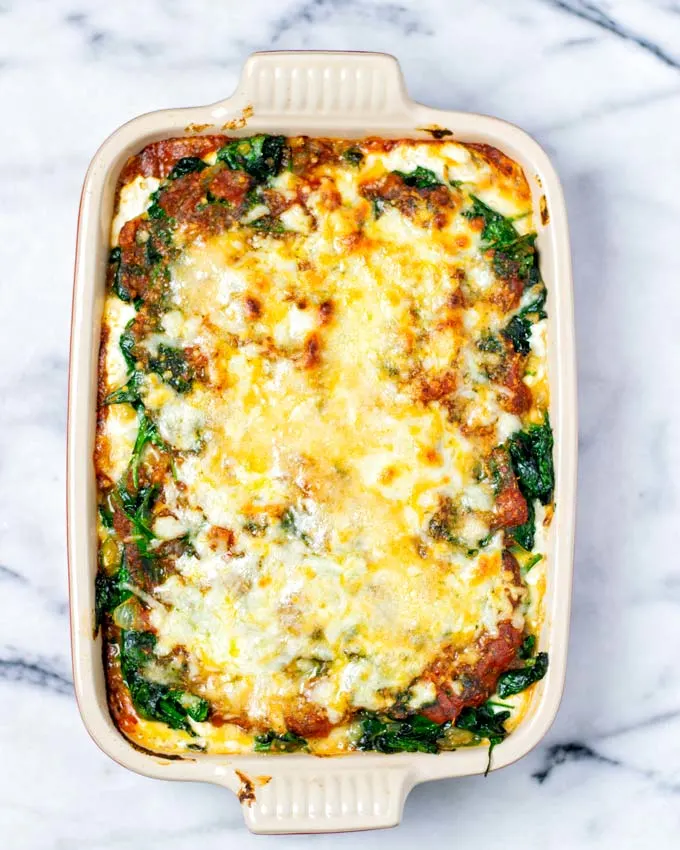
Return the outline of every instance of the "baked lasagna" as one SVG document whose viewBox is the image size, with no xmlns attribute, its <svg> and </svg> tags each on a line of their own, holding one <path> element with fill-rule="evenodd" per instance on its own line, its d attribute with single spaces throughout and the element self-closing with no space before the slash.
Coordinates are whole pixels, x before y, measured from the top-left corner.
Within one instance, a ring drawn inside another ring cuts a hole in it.
<svg viewBox="0 0 680 850">
<path fill-rule="evenodd" d="M 539 271 L 531 194 L 521 167 L 492 146 L 458 143 L 439 133 L 433 139 L 357 140 L 259 135 L 242 138 L 208 135 L 153 142 L 124 165 L 116 193 L 101 336 L 95 457 L 99 507 L 96 621 L 102 631 L 110 710 L 118 727 L 135 745 L 163 754 L 303 751 L 327 756 L 357 750 L 434 752 L 501 741 L 518 723 L 549 661 L 538 645 L 546 571 L 546 533 L 552 517 L 554 481 L 546 349 L 546 290 Z"/>
</svg>

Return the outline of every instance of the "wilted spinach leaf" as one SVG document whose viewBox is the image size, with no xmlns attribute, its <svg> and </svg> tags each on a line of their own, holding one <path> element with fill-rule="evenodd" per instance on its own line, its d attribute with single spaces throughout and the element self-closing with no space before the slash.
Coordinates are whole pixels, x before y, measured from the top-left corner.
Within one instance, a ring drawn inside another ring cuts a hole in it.
<svg viewBox="0 0 680 850">
<path fill-rule="evenodd" d="M 280 524 L 283 531 L 290 536 L 298 538 L 307 545 L 311 545 L 312 541 L 309 535 L 305 532 L 301 521 L 305 515 L 292 507 L 288 507 L 281 516 Z"/>
<path fill-rule="evenodd" d="M 439 507 L 429 520 L 428 527 L 428 533 L 434 539 L 442 540 L 454 544 L 458 543 L 458 538 L 455 532 L 458 521 L 458 516 L 455 507 L 450 499 L 443 499 Z"/>
<path fill-rule="evenodd" d="M 281 528 L 288 534 L 294 536 L 298 536 L 299 532 L 297 524 L 296 514 L 292 508 L 287 508 L 281 516 Z"/>
<path fill-rule="evenodd" d="M 515 351 L 522 354 L 528 354 L 530 350 L 530 342 L 531 328 L 533 323 L 548 316 L 544 310 L 547 293 L 545 288 L 541 282 L 534 300 L 515 315 L 502 332 L 505 337 L 510 340 Z"/>
<path fill-rule="evenodd" d="M 99 515 L 103 525 L 107 529 L 113 529 L 113 514 L 108 505 L 104 503 L 100 503 L 98 506 Z"/>
<path fill-rule="evenodd" d="M 497 685 L 497 692 L 500 697 L 504 698 L 520 692 L 542 679 L 547 673 L 549 660 L 547 653 L 542 652 L 527 660 L 523 668 L 508 670 L 500 675 Z"/>
<path fill-rule="evenodd" d="M 460 537 L 457 532 L 460 524 L 460 518 L 456 507 L 450 498 L 446 497 L 440 500 L 439 507 L 431 517 L 428 524 L 428 535 L 436 540 L 442 540 L 465 551 L 468 557 L 474 557 L 479 549 L 469 547 L 465 540 Z"/>
<path fill-rule="evenodd" d="M 149 218 L 154 221 L 160 221 L 169 220 L 169 216 L 164 208 L 160 206 L 158 202 L 162 193 L 162 189 L 160 188 L 150 194 L 151 204 L 146 211 Z"/>
<path fill-rule="evenodd" d="M 197 722 L 203 722 L 208 719 L 210 708 L 208 701 L 194 694 L 182 690 L 177 698 L 189 717 Z"/>
<path fill-rule="evenodd" d="M 536 643 L 536 636 L 531 634 L 525 637 L 519 650 L 519 657 L 524 660 L 532 657 Z"/>
<path fill-rule="evenodd" d="M 526 498 L 528 513 L 527 521 L 522 525 L 513 527 L 508 529 L 508 533 L 512 536 L 516 543 L 529 552 L 532 551 L 535 540 L 535 511 L 533 499 Z"/>
<path fill-rule="evenodd" d="M 403 720 L 394 720 L 373 712 L 364 711 L 360 714 L 361 736 L 356 746 L 362 750 L 373 750 L 383 753 L 410 752 L 419 752 L 434 753 L 438 751 L 437 740 L 443 737 L 445 730 L 450 724 L 438 724 L 420 715 L 413 715 Z"/>
<path fill-rule="evenodd" d="M 245 522 L 243 527 L 245 531 L 255 537 L 262 537 L 266 535 L 269 524 L 268 519 L 266 515 L 256 517 L 252 517 Z"/>
<path fill-rule="evenodd" d="M 507 710 L 496 711 L 491 703 L 488 701 L 478 708 L 468 707 L 463 708 L 455 723 L 456 727 L 470 732 L 480 739 L 486 738 L 489 742 L 488 761 L 485 776 L 490 769 L 492 752 L 496 745 L 502 742 L 508 733 L 504 726 L 505 722 L 510 716 L 511 712 Z"/>
<path fill-rule="evenodd" d="M 121 670 L 136 710 L 143 718 L 164 722 L 174 729 L 181 729 L 192 735 L 196 735 L 188 719 L 201 722 L 207 719 L 209 714 L 209 703 L 204 699 L 188 692 L 149 680 L 144 677 L 144 667 L 154 660 L 156 637 L 152 632 L 143 632 L 122 630 L 121 635 L 121 647 L 120 652 Z"/>
<path fill-rule="evenodd" d="M 554 487 L 553 442 L 553 434 L 547 412 L 544 421 L 541 425 L 532 426 L 526 431 L 515 432 L 508 440 L 508 446 L 513 468 L 523 494 L 528 501 L 535 498 L 545 505 L 551 501 Z"/>
<path fill-rule="evenodd" d="M 233 170 L 243 170 L 260 182 L 278 174 L 281 168 L 286 147 L 284 136 L 262 135 L 230 141 L 218 151 L 217 158 Z"/>
<path fill-rule="evenodd" d="M 528 280 L 536 263 L 536 253 L 534 245 L 536 237 L 536 233 L 530 233 L 522 236 L 518 236 L 514 243 L 506 245 L 502 248 L 495 247 L 493 260 L 494 270 L 499 277 L 506 278 L 516 276 L 523 280 Z"/>
<path fill-rule="evenodd" d="M 149 369 L 158 375 L 179 393 L 186 393 L 191 389 L 194 378 L 194 372 L 191 365 L 187 360 L 183 349 L 161 344 L 158 347 L 157 355 L 149 359 Z"/>
<path fill-rule="evenodd" d="M 507 326 L 503 329 L 502 333 L 512 344 L 515 351 L 526 356 L 530 351 L 530 346 L 531 322 L 525 318 L 518 315 L 511 319 Z"/>
<path fill-rule="evenodd" d="M 364 154 L 359 148 L 355 147 L 351 147 L 346 149 L 342 155 L 345 160 L 350 164 L 354 166 L 359 166 L 362 162 L 364 158 Z"/>
<path fill-rule="evenodd" d="M 143 377 L 142 372 L 134 371 L 130 376 L 126 384 L 106 396 L 103 402 L 106 405 L 110 405 L 122 403 L 129 403 L 136 407 L 141 406 L 140 390 Z"/>
<path fill-rule="evenodd" d="M 379 219 L 385 211 L 386 206 L 386 202 L 381 198 L 374 198 L 372 201 L 372 205 L 373 213 L 375 220 Z"/>
<path fill-rule="evenodd" d="M 486 353 L 502 353 L 504 349 L 502 344 L 498 338 L 490 332 L 485 332 L 479 339 L 477 343 L 477 349 Z"/>
<path fill-rule="evenodd" d="M 269 732 L 255 737 L 254 749 L 256 752 L 289 753 L 299 751 L 307 748 L 307 741 L 303 738 L 290 731 L 282 734 L 278 734 L 270 730 Z"/>
<path fill-rule="evenodd" d="M 132 332 L 132 326 L 135 321 L 133 317 L 127 324 L 119 339 L 119 345 L 127 366 L 130 373 L 135 370 L 137 360 L 134 354 L 134 348 L 136 343 L 135 338 Z"/>
<path fill-rule="evenodd" d="M 548 317 L 545 311 L 545 306 L 547 295 L 547 291 L 542 282 L 532 290 L 536 297 L 527 306 L 522 309 L 518 315 L 523 317 L 535 315 L 537 320 Z"/>
<path fill-rule="evenodd" d="M 282 222 L 275 217 L 269 215 L 265 215 L 250 222 L 246 225 L 261 232 L 276 234 L 281 234 L 286 232 L 285 228 Z"/>
<path fill-rule="evenodd" d="M 483 218 L 484 226 L 481 236 L 483 249 L 494 249 L 493 265 L 497 275 L 504 278 L 516 276 L 523 280 L 531 280 L 534 276 L 539 280 L 536 251 L 534 245 L 537 234 L 531 233 L 520 236 L 510 219 L 497 212 L 475 196 L 471 195 L 472 208 L 463 213 L 467 218 Z"/>
<path fill-rule="evenodd" d="M 132 673 L 138 672 L 154 659 L 154 650 L 157 640 L 156 635 L 152 632 L 147 632 L 124 630 L 121 634 L 121 643 L 120 652 L 122 673 L 126 677 Z"/>
<path fill-rule="evenodd" d="M 443 185 L 439 179 L 432 170 L 425 168 L 421 166 L 417 166 L 412 172 L 403 172 L 396 169 L 393 173 L 401 177 L 403 181 L 407 186 L 419 189 L 432 188 Z"/>
<path fill-rule="evenodd" d="M 145 244 L 146 263 L 148 267 L 152 267 L 159 263 L 163 260 L 163 254 L 156 242 L 156 241 L 150 234 Z"/>
<path fill-rule="evenodd" d="M 537 553 L 530 558 L 522 565 L 522 573 L 525 575 L 538 563 L 543 559 L 543 554 Z"/>
<path fill-rule="evenodd" d="M 501 740 L 508 734 L 503 725 L 510 716 L 510 711 L 506 710 L 495 712 L 488 702 L 477 708 L 468 706 L 462 709 L 455 723 L 456 727 L 470 732 L 481 738 L 497 738 Z"/>
<path fill-rule="evenodd" d="M 133 485 L 136 490 L 139 485 L 138 479 L 139 467 L 144 449 L 149 443 L 164 451 L 168 451 L 168 447 L 162 439 L 153 420 L 150 419 L 146 412 L 142 412 L 139 421 L 139 427 L 130 462 L 130 467 L 132 474 Z"/>
<path fill-rule="evenodd" d="M 206 162 L 199 158 L 194 156 L 189 156 L 180 158 L 175 165 L 169 175 L 167 179 L 175 180 L 190 173 L 199 172 L 208 167 Z"/>
<path fill-rule="evenodd" d="M 124 284 L 123 280 L 122 253 L 120 247 L 114 247 L 109 254 L 109 262 L 112 267 L 112 287 L 115 294 L 124 302 L 130 302 L 132 299 L 132 295 Z"/>
<path fill-rule="evenodd" d="M 116 491 L 116 497 L 121 509 L 132 525 L 132 539 L 136 544 L 141 556 L 145 558 L 151 558 L 155 555 L 149 548 L 149 543 L 156 538 L 150 526 L 151 518 L 151 508 L 160 489 L 156 485 L 144 487 L 133 493 L 129 492 L 125 486 L 124 481 L 120 481 Z"/>
<path fill-rule="evenodd" d="M 483 218 L 484 226 L 481 236 L 482 240 L 488 247 L 503 248 L 513 244 L 519 236 L 511 220 L 494 210 L 474 195 L 470 195 L 472 206 L 470 210 L 465 211 L 463 215 L 468 218 Z"/>
<path fill-rule="evenodd" d="M 103 615 L 114 610 L 117 606 L 129 598 L 133 593 L 124 585 L 129 585 L 131 578 L 126 562 L 125 555 L 123 556 L 120 567 L 113 575 L 107 575 L 101 568 L 97 573 L 95 580 L 95 621 L 97 629 L 101 624 Z"/>
</svg>

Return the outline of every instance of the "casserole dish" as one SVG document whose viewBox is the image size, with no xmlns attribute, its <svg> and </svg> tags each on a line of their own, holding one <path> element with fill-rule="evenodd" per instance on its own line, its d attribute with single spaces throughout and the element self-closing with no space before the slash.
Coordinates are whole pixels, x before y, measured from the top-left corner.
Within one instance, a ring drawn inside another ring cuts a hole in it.
<svg viewBox="0 0 680 850">
<path fill-rule="evenodd" d="M 194 755 L 190 758 L 162 757 L 136 749 L 119 734 L 108 712 L 100 643 L 94 640 L 94 574 L 96 570 L 96 488 L 91 458 L 94 443 L 99 326 L 104 298 L 109 228 L 118 173 L 126 159 L 150 142 L 173 137 L 226 130 L 236 136 L 264 132 L 345 138 L 430 138 L 432 131 L 449 130 L 456 141 L 493 145 L 523 166 L 541 220 L 536 222 L 542 273 L 548 287 L 549 341 L 548 361 L 552 384 L 550 413 L 555 433 L 556 501 L 559 507 L 548 541 L 549 577 L 544 601 L 545 619 L 540 645 L 551 653 L 549 676 L 536 690 L 530 709 L 518 728 L 494 752 L 494 768 L 506 765 L 525 754 L 544 735 L 557 710 L 565 672 L 573 530 L 576 441 L 575 388 L 570 267 L 565 213 L 559 183 L 543 151 L 521 131 L 490 118 L 428 109 L 408 101 L 396 60 L 379 54 L 274 53 L 254 55 L 247 63 L 235 96 L 210 107 L 154 113 L 134 120 L 115 133 L 96 154 L 87 175 L 81 205 L 74 295 L 69 402 L 68 470 L 68 526 L 72 633 L 76 692 L 86 726 L 100 747 L 123 765 L 153 777 L 217 782 L 239 793 L 249 828 L 258 832 L 312 832 L 392 826 L 398 822 L 407 791 L 418 781 L 484 772 L 488 754 L 481 748 L 438 754 L 357 754 L 341 759 L 320 759 L 307 755 Z"/>
</svg>

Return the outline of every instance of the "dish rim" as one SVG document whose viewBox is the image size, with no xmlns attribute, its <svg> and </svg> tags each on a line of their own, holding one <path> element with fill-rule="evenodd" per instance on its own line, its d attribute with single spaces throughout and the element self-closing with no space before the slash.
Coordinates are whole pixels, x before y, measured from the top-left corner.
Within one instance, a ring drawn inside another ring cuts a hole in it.
<svg viewBox="0 0 680 850">
<path fill-rule="evenodd" d="M 529 752 L 549 730 L 559 706 L 565 678 L 572 574 L 577 452 L 576 385 L 571 267 L 565 205 L 559 180 L 546 154 L 532 138 L 514 125 L 480 114 L 432 109 L 409 99 L 397 60 L 388 54 L 321 51 L 285 51 L 253 54 L 247 61 L 234 95 L 207 106 L 153 111 L 125 123 L 102 144 L 88 168 L 80 201 L 72 309 L 67 436 L 67 538 L 73 672 L 77 704 L 88 732 L 102 750 L 120 764 L 148 777 L 220 783 L 239 794 L 249 828 L 256 832 L 324 832 L 381 827 L 398 824 L 406 793 L 418 782 L 485 772 L 487 748 L 479 747 L 434 755 L 358 753 L 321 759 L 311 755 L 198 755 L 189 758 L 161 756 L 138 749 L 119 732 L 108 712 L 100 638 L 93 640 L 93 593 L 96 564 L 96 517 L 92 455 L 96 409 L 96 374 L 108 239 L 115 187 L 123 161 L 152 141 L 175 136 L 222 132 L 239 137 L 261 131 L 339 137 L 432 138 L 425 128 L 451 129 L 453 141 L 490 143 L 523 165 L 537 213 L 543 195 L 549 214 L 548 222 L 537 221 L 539 255 L 548 290 L 548 342 L 552 424 L 555 431 L 556 513 L 550 530 L 549 569 L 541 643 L 550 653 L 550 670 L 519 726 L 494 751 L 492 770 L 507 766 Z"/>
</svg>

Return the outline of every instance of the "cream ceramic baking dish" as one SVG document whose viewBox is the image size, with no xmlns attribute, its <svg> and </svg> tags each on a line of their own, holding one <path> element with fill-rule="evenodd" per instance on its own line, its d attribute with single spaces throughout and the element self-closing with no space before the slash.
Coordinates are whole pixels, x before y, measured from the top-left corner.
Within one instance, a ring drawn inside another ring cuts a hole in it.
<svg viewBox="0 0 680 850">
<path fill-rule="evenodd" d="M 87 729 L 99 747 L 119 763 L 144 775 L 160 778 L 212 782 L 227 786 L 239 795 L 248 827 L 258 833 L 345 831 L 392 826 L 399 822 L 406 794 L 418 782 L 485 772 L 487 758 L 486 748 L 462 749 L 451 753 L 386 755 L 362 753 L 323 759 L 309 755 L 197 756 L 173 759 L 136 750 L 116 728 L 108 712 L 100 638 L 93 639 L 94 579 L 96 568 L 96 493 L 92 458 L 95 429 L 97 359 L 108 250 L 108 236 L 117 176 L 125 160 L 150 142 L 175 136 L 224 130 L 238 136 L 264 132 L 358 138 L 368 136 L 430 138 L 424 128 L 447 128 L 458 141 L 493 144 L 522 165 L 532 190 L 535 209 L 543 211 L 537 224 L 541 269 L 548 288 L 549 360 L 552 392 L 550 417 L 555 431 L 556 517 L 550 529 L 549 573 L 541 647 L 549 651 L 551 663 L 547 678 L 537 687 L 530 710 L 518 728 L 494 751 L 493 768 L 504 767 L 523 756 L 540 741 L 554 719 L 562 692 L 566 661 L 571 583 L 576 467 L 576 395 L 571 270 L 565 209 L 559 181 L 543 149 L 518 128 L 486 116 L 430 109 L 408 99 L 397 61 L 389 55 L 369 53 L 283 52 L 255 54 L 247 61 L 237 90 L 231 98 L 205 107 L 161 111 L 142 116 L 121 127 L 98 150 L 88 170 L 81 199 L 75 272 L 70 363 L 68 442 L 68 545 L 74 678 L 78 703 Z"/>
</svg>

